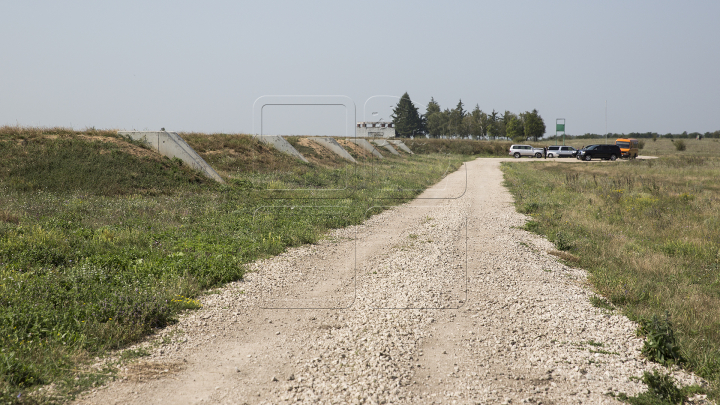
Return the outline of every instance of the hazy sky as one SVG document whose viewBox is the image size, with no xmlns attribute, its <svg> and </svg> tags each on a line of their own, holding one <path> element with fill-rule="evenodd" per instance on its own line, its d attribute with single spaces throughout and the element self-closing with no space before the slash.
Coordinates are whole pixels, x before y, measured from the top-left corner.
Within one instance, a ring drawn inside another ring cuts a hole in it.
<svg viewBox="0 0 720 405">
<path fill-rule="evenodd" d="M 407 91 L 422 113 L 431 97 L 450 109 L 461 99 L 469 111 L 477 104 L 486 112 L 538 110 L 553 135 L 555 118 L 566 118 L 568 134 L 605 133 L 605 106 L 607 100 L 608 132 L 656 131 L 661 133 L 720 131 L 720 1 L 576 1 L 271 1 L 58 1 L 0 0 L 0 125 L 61 126 L 149 130 L 248 132 L 253 131 L 253 102 L 263 95 L 343 95 L 354 101 L 359 122 L 367 98 L 376 95 L 400 96 Z M 264 133 L 306 133 L 339 134 L 351 115 L 342 106 L 314 107 L 267 106 L 263 113 Z M 398 101 L 392 97 L 376 97 L 367 102 L 366 118 L 389 120 L 390 107 Z"/>
</svg>

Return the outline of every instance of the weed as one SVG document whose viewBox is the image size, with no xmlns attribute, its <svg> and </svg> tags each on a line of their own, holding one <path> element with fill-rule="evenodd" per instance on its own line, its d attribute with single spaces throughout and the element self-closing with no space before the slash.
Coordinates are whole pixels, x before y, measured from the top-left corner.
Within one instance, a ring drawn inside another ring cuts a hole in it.
<svg viewBox="0 0 720 405">
<path fill-rule="evenodd" d="M 530 221 L 526 222 L 522 229 L 523 229 L 530 232 L 537 233 L 539 232 L 540 228 L 540 223 L 536 221 Z"/>
<path fill-rule="evenodd" d="M 610 302 L 603 298 L 595 295 L 594 295 L 590 297 L 590 301 L 591 305 L 597 308 L 605 309 L 611 312 L 614 308 Z"/>
<path fill-rule="evenodd" d="M 573 244 L 569 236 L 565 232 L 561 231 L 557 231 L 554 238 L 553 242 L 554 242 L 558 250 L 563 251 L 567 251 L 572 249 Z"/>
<path fill-rule="evenodd" d="M 612 352 L 600 349 L 594 350 L 596 349 L 590 349 L 589 352 L 592 353 L 604 354 L 613 355 L 619 355 L 619 353 L 617 352 Z"/>
<path fill-rule="evenodd" d="M 120 358 L 124 360 L 132 359 L 149 356 L 150 352 L 143 348 L 139 348 L 135 349 L 130 349 L 122 351 L 120 355 Z"/>
<path fill-rule="evenodd" d="M 685 151 L 687 147 L 686 146 L 685 142 L 683 140 L 679 140 L 674 142 L 675 149 L 678 151 Z"/>
<path fill-rule="evenodd" d="M 540 205 L 536 202 L 528 202 L 523 205 L 519 211 L 522 213 L 529 214 L 533 214 L 531 213 L 537 212 L 540 207 Z"/>
<path fill-rule="evenodd" d="M 630 397 L 623 393 L 618 394 L 616 397 L 625 402 L 635 405 L 678 405 L 683 403 L 687 400 L 689 395 L 693 395 L 704 391 L 696 386 L 692 386 L 681 388 L 677 387 L 675 381 L 670 374 L 662 373 L 654 369 L 652 373 L 645 371 L 641 380 L 647 385 L 648 391 L 641 393 L 636 396 Z"/>
<path fill-rule="evenodd" d="M 641 321 L 640 334 L 647 338 L 642 349 L 642 353 L 649 359 L 664 365 L 678 364 L 684 361 L 680 353 L 670 319 L 669 315 L 666 311 L 665 317 L 661 318 L 655 315 L 649 320 L 646 319 Z"/>
</svg>

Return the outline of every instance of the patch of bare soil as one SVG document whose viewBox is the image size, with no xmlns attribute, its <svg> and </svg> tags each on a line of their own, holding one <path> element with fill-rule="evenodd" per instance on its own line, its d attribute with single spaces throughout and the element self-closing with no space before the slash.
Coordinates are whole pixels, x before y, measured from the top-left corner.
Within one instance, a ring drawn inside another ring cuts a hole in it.
<svg viewBox="0 0 720 405">
<path fill-rule="evenodd" d="M 337 142 L 344 148 L 357 160 L 371 159 L 373 158 L 373 154 L 365 150 L 358 145 L 348 140 L 344 139 L 337 139 Z"/>
<path fill-rule="evenodd" d="M 310 138 L 298 138 L 298 145 L 312 150 L 312 153 L 303 153 L 306 159 L 311 162 L 323 166 L 337 166 L 346 162 L 333 152 L 321 145 L 315 142 Z"/>
<path fill-rule="evenodd" d="M 112 137 L 102 136 L 92 136 L 79 134 L 81 135 L 77 135 L 78 138 L 86 140 L 110 143 L 120 146 L 123 150 L 125 152 L 134 156 L 149 159 L 160 160 L 161 156 L 157 152 L 131 144 L 121 139 Z"/>
<path fill-rule="evenodd" d="M 178 362 L 163 363 L 142 361 L 142 362 L 133 363 L 128 365 L 121 370 L 120 378 L 136 382 L 147 381 L 163 377 L 167 377 L 171 375 L 179 372 L 184 369 L 184 363 Z"/>
</svg>

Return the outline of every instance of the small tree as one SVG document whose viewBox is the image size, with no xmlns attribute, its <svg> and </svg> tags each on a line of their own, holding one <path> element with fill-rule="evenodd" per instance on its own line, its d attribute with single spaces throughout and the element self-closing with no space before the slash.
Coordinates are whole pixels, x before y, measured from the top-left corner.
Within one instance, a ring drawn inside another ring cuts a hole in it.
<svg viewBox="0 0 720 405">
<path fill-rule="evenodd" d="M 427 122 L 427 130 L 431 137 L 437 138 L 445 134 L 447 126 L 447 118 L 445 113 L 439 111 L 433 113 L 426 118 Z"/>
<path fill-rule="evenodd" d="M 542 118 L 536 109 L 531 112 L 525 112 L 523 115 L 524 126 L 524 130 L 525 136 L 529 138 L 532 137 L 536 141 L 544 135 L 546 131 L 546 127 Z"/>
<path fill-rule="evenodd" d="M 512 113 L 506 113 L 505 117 L 506 125 L 506 136 L 516 142 L 521 142 L 525 139 L 524 128 L 524 124 L 520 118 L 516 115 Z"/>
</svg>

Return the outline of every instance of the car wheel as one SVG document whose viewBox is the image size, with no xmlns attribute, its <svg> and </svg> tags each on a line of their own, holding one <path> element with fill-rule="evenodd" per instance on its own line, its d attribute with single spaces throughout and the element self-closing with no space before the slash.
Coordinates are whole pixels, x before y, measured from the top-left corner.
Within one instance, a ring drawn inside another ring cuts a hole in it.
<svg viewBox="0 0 720 405">
<path fill-rule="evenodd" d="M 610 160 L 613 161 L 615 161 L 617 158 L 617 156 L 613 154 L 610 156 Z"/>
<path fill-rule="evenodd" d="M 540 153 L 536 153 L 535 156 L 537 158 L 541 158 L 542 156 L 542 154 Z"/>
<path fill-rule="evenodd" d="M 553 158 L 554 157 L 552 153 L 550 153 L 546 156 L 549 158 Z"/>
<path fill-rule="evenodd" d="M 585 161 L 590 161 L 592 159 L 591 155 L 587 154 L 589 155 L 585 155 Z"/>
<path fill-rule="evenodd" d="M 516 158 L 520 158 L 521 156 L 522 155 L 518 152 L 517 152 L 512 155 Z"/>
</svg>

